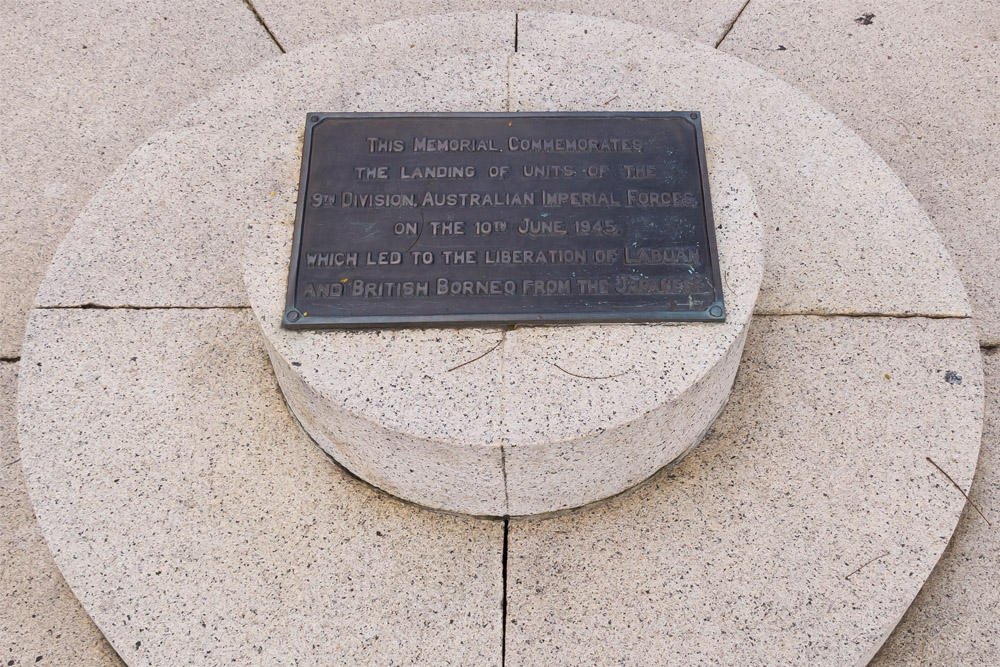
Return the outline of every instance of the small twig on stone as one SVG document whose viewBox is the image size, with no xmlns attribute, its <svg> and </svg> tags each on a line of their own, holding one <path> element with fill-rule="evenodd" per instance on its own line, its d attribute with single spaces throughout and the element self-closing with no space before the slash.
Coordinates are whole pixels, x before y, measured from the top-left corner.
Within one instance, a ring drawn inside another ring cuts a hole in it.
<svg viewBox="0 0 1000 667">
<path fill-rule="evenodd" d="M 503 343 L 506 337 L 507 329 L 503 330 L 501 338 L 498 342 L 485 352 L 474 358 L 451 368 L 449 368 L 447 372 L 451 372 L 481 359 L 493 352 Z"/>
<path fill-rule="evenodd" d="M 730 285 L 728 281 L 728 271 L 723 271 L 723 277 L 726 287 L 728 287 L 731 293 L 735 294 L 735 292 Z"/>
<path fill-rule="evenodd" d="M 610 102 L 616 100 L 614 99 L 618 99 L 619 95 L 616 95 L 614 96 L 603 103 L 604 105 L 608 105 Z"/>
<path fill-rule="evenodd" d="M 845 580 L 849 580 L 851 576 L 852 576 L 868 565 L 888 555 L 889 551 L 875 557 L 864 563 L 857 568 L 849 574 L 845 576 Z"/>
<path fill-rule="evenodd" d="M 550 362 L 552 366 L 569 375 L 575 377 L 582 379 L 595 380 L 602 380 L 620 377 L 634 370 L 634 367 L 617 374 L 606 376 L 586 376 L 577 374 L 569 371 L 554 363 Z"/>
<path fill-rule="evenodd" d="M 988 520 L 980 509 L 971 499 L 965 491 L 954 481 L 950 475 L 946 472 L 935 462 L 928 456 L 925 458 L 936 468 L 959 490 L 969 503 L 991 528 L 993 524 Z"/>
<path fill-rule="evenodd" d="M 904 127 L 904 128 L 907 132 L 908 133 L 912 134 L 912 132 L 908 126 L 907 124 L 900 120 L 891 116 L 886 116 L 886 117 Z"/>
</svg>

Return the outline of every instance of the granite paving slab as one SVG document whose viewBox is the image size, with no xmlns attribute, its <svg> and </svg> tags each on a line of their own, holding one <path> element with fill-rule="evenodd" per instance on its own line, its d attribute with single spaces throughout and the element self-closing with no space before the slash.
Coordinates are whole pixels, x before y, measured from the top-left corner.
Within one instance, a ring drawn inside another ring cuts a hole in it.
<svg viewBox="0 0 1000 667">
<path fill-rule="evenodd" d="M 0 638 L 0 664 L 13 666 L 42 665 L 78 665 L 82 667 L 115 667 L 123 664 L 75 598 L 53 561 L 35 518 L 20 465 L 21 456 L 16 437 L 16 403 L 17 363 L 0 363 Z"/>
<path fill-rule="evenodd" d="M 4 101 L 0 114 L 0 230 L 0 357 L 16 357 L 33 297 L 59 241 L 94 192 L 136 145 L 212 86 L 280 52 L 242 2 L 204 4 L 193 0 L 142 0 L 126 3 L 103 0 L 85 3 L 69 3 L 58 0 L 13 0 L 4 3 L 0 25 L 0 42 L 4 48 L 2 90 Z"/>
<path fill-rule="evenodd" d="M 273 369 L 291 411 L 321 448 L 353 474 L 393 494 L 424 506 L 479 515 L 506 515 L 503 463 L 497 431 L 503 419 L 501 387 L 502 355 L 487 353 L 505 337 L 499 328 L 480 327 L 289 331 L 281 328 L 292 239 L 292 223 L 277 225 L 255 224 L 248 230 L 244 256 L 246 288 Z"/>
<path fill-rule="evenodd" d="M 57 564 L 88 612 L 127 663 L 156 665 L 389 664 L 494 665 L 500 662 L 503 522 L 449 516 L 406 505 L 348 476 L 307 438 L 287 412 L 250 313 L 244 309 L 57 309 L 34 311 L 25 342 L 19 398 L 19 436 L 26 479 L 39 522 Z"/>
<path fill-rule="evenodd" d="M 765 246 L 765 272 L 756 313 L 886 314 L 967 316 L 970 310 L 962 284 L 931 222 L 904 185 L 864 141 L 828 111 L 786 83 L 741 60 L 729 58 L 708 47 L 656 30 L 613 21 L 574 16 L 520 12 L 518 51 L 511 59 L 511 109 L 519 111 L 547 110 L 595 110 L 700 109 L 706 134 L 732 154 L 749 174 L 761 206 Z"/>
<path fill-rule="evenodd" d="M 964 489 L 971 481 L 978 451 L 982 412 L 982 371 L 971 321 L 896 318 L 762 317 L 753 319 L 742 366 L 729 403 L 701 445 L 649 483 L 606 502 L 550 519 L 512 519 L 509 531 L 506 665 L 653 664 L 865 664 L 896 624 L 942 554 L 966 500 L 926 458 L 934 459 Z"/>
<path fill-rule="evenodd" d="M 994 349 L 984 352 L 985 395 L 986 399 L 983 439 L 978 465 L 969 495 L 975 506 L 967 504 L 948 548 L 902 620 L 872 663 L 873 667 L 887 667 L 899 665 L 1000 665 L 1000 644 L 996 632 L 1000 618 L 1000 536 L 997 531 L 1000 518 L 1000 352 Z"/>
<path fill-rule="evenodd" d="M 524 327 L 508 332 L 503 346 L 502 415 L 508 514 L 521 515 L 564 509 L 616 494 L 644 480 L 694 447 L 727 401 L 739 364 L 762 274 L 762 250 L 757 201 L 745 173 L 734 172 L 713 143 L 707 146 L 720 265 L 725 267 L 726 322 L 669 325 L 585 325 L 569 327 Z"/>
<path fill-rule="evenodd" d="M 94 196 L 60 246 L 38 295 L 39 305 L 225 306 L 246 304 L 241 267 L 242 244 L 248 224 L 286 222 L 294 219 L 303 132 L 307 111 L 398 111 L 503 110 L 506 96 L 506 52 L 510 36 L 495 29 L 499 15 L 469 14 L 385 25 L 289 53 L 220 88 L 191 107 L 135 151 Z M 486 50 L 466 55 L 452 47 L 447 36 L 459 25 L 467 45 Z"/>
<path fill-rule="evenodd" d="M 753 63 L 806 92 L 855 130 L 888 162 L 925 209 L 936 226 L 968 289 L 982 343 L 1000 344 L 1000 270 L 996 260 L 1000 253 L 1000 175 L 1000 109 L 995 102 L 1000 85 L 1000 49 L 996 3 L 988 0 L 951 3 L 939 1 L 915 3 L 899 0 L 831 2 L 799 2 L 795 0 L 753 1 L 748 6 L 720 48 Z"/>
</svg>

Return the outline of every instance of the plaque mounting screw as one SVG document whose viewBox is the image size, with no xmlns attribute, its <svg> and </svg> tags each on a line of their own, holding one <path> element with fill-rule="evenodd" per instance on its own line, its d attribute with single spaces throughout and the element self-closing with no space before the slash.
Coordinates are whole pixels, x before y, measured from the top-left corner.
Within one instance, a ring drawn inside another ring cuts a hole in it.
<svg viewBox="0 0 1000 667">
<path fill-rule="evenodd" d="M 714 317 L 721 317 L 723 313 L 721 306 L 716 305 L 709 308 L 709 314 Z"/>
<path fill-rule="evenodd" d="M 319 117 L 314 115 L 314 116 L 311 117 L 311 121 L 313 122 L 317 122 L 319 119 Z"/>
<path fill-rule="evenodd" d="M 286 318 L 289 322 L 293 322 L 297 321 L 300 317 L 300 313 L 295 310 L 291 310 L 286 313 Z"/>
<path fill-rule="evenodd" d="M 696 113 L 691 113 L 690 116 L 691 119 L 696 119 L 698 118 L 698 114 Z"/>
</svg>

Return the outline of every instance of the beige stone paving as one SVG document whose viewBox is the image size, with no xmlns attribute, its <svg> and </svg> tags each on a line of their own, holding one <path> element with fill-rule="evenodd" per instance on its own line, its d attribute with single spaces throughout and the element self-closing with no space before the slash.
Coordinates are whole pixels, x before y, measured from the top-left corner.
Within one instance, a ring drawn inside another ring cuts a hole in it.
<svg viewBox="0 0 1000 667">
<path fill-rule="evenodd" d="M 146 0 L 124 3 L 113 0 L 70 4 L 64 0 L 8 0 L 0 11 L 0 43 L 3 47 L 0 118 L 0 258 L 0 357 L 17 357 L 27 311 L 58 241 L 99 184 L 115 169 L 131 149 L 207 89 L 280 52 L 244 4 L 238 1 L 206 3 L 195 0 Z"/>
<path fill-rule="evenodd" d="M 516 111 L 555 110 L 641 111 L 651 109 L 700 109 L 709 149 L 716 147 L 734 157 L 751 178 L 761 210 L 766 265 L 755 312 L 769 314 L 886 314 L 967 316 L 970 312 L 966 291 L 929 218 L 900 180 L 857 134 L 803 93 L 742 60 L 657 30 L 603 19 L 522 12 L 519 21 L 519 50 L 511 59 L 510 108 Z"/>
<path fill-rule="evenodd" d="M 315 40 L 381 23 L 433 14 L 482 10 L 539 11 L 584 14 L 618 19 L 673 32 L 714 45 L 737 15 L 745 0 L 625 0 L 618 2 L 602 2 L 595 0 L 268 0 L 255 0 L 254 4 L 262 17 L 286 49 L 297 48 Z M 455 42 L 463 41 L 462 35 L 456 32 Z"/>
<path fill-rule="evenodd" d="M 84 667 L 116 666 L 122 664 L 103 636 L 81 607 L 56 567 L 36 521 L 19 462 L 21 453 L 16 440 L 15 403 L 17 363 L 0 362 L 0 665 L 70 665 Z"/>
<path fill-rule="evenodd" d="M 648 484 L 605 502 L 560 517 L 511 521 L 509 539 L 507 665 L 660 664 L 843 665 L 867 662 L 910 604 L 946 546 L 965 500 L 924 457 L 934 458 L 964 487 L 971 482 L 980 433 L 982 392 L 979 354 L 971 321 L 883 318 L 823 318 L 794 316 L 754 318 L 743 362 L 729 404 L 702 444 L 678 465 L 663 471 Z"/>
<path fill-rule="evenodd" d="M 500 659 L 503 521 L 444 515 L 407 505 L 351 478 L 306 437 L 287 411 L 251 314 L 246 309 L 64 309 L 33 311 L 25 340 L 18 397 L 22 465 L 39 522 L 61 571 L 126 663 L 167 667 L 189 665 L 496 665 Z"/>
<path fill-rule="evenodd" d="M 511 11 L 422 18 L 389 24 L 309 46 L 242 77 L 200 101 L 136 151 L 87 205 L 57 253 L 37 299 L 44 305 L 227 305 L 242 303 L 238 259 L 243 226 L 232 222 L 287 220 L 293 216 L 302 116 L 313 105 L 325 103 L 329 110 L 469 109 L 469 92 L 475 90 L 473 109 L 502 108 L 507 87 L 500 70 L 511 46 L 494 26 L 510 23 Z M 520 51 L 510 56 L 510 106 L 511 110 L 568 109 L 626 110 L 704 108 L 710 144 L 737 156 L 756 188 L 765 232 L 765 274 L 757 309 L 767 313 L 967 315 L 970 309 L 963 286 L 929 219 L 901 182 L 856 134 L 808 98 L 747 63 L 675 36 L 607 19 L 522 12 L 519 16 Z M 463 30 L 460 52 L 445 56 L 440 46 L 457 30 Z M 672 78 L 663 83 L 662 71 L 672 66 Z M 359 70 L 358 62 L 377 63 Z"/>
<path fill-rule="evenodd" d="M 988 130 L 996 127 L 995 107 L 972 96 L 976 88 L 996 90 L 995 57 L 982 47 L 996 48 L 995 17 L 979 13 L 989 9 L 989 2 L 933 5 L 934 21 L 925 20 L 899 3 L 852 3 L 845 14 L 876 13 L 870 26 L 851 25 L 834 32 L 849 45 L 863 27 L 880 29 L 877 44 L 866 38 L 859 53 L 893 49 L 901 55 L 890 71 L 887 59 L 843 58 L 843 51 L 820 39 L 830 27 L 832 13 L 839 22 L 840 11 L 813 3 L 804 22 L 795 13 L 800 4 L 754 1 L 723 46 L 802 87 L 833 110 L 872 143 L 905 179 L 941 229 L 974 299 L 984 341 L 1000 340 L 995 323 L 995 269 L 985 256 L 996 241 L 990 235 L 991 228 L 969 224 L 996 214 L 989 192 L 997 190 L 995 159 Z M 194 32 L 219 29 L 224 20 L 190 22 L 193 12 L 184 4 L 157 3 L 170 9 L 165 15 L 183 25 L 175 32 L 161 35 L 155 8 L 147 15 L 149 32 L 136 31 L 123 12 L 103 12 L 118 34 L 99 51 L 88 43 L 88 54 L 73 52 L 74 37 L 101 34 L 79 16 L 50 19 L 75 7 L 56 2 L 43 5 L 25 3 L 15 11 L 33 11 L 33 23 L 24 18 L 0 23 L 0 40 L 22 46 L 5 53 L 5 77 L 26 83 L 18 89 L 29 104 L 50 105 L 72 121 L 66 127 L 42 122 L 41 113 L 25 113 L 23 102 L 17 118 L 0 117 L 5 151 L 0 152 L 0 176 L 28 184 L 21 193 L 7 191 L 0 215 L 0 252 L 20 260 L 0 267 L 4 308 L 0 323 L 0 356 L 16 356 L 23 326 L 23 314 L 54 245 L 75 213 L 131 146 L 162 122 L 154 108 L 174 101 L 178 109 L 194 93 L 176 92 L 198 79 L 202 87 L 214 74 L 221 80 L 244 67 L 241 58 L 230 59 L 231 45 L 220 40 L 198 39 L 172 63 L 162 51 Z M 145 37 L 144 46 L 160 50 L 158 56 L 131 53 L 122 60 L 131 77 L 124 93 L 108 89 L 74 105 L 70 93 L 79 81 L 97 82 L 122 54 L 114 47 L 127 43 L 132 50 L 136 36 Z M 247 38 L 232 40 L 255 53 L 247 59 L 278 52 L 257 34 L 255 24 L 239 17 L 224 28 Z M 946 73 L 921 80 L 918 73 L 939 56 L 956 65 L 963 76 L 943 97 L 933 86 L 949 79 Z M 759 10 L 770 19 L 758 28 L 747 27 L 746 42 L 740 42 L 743 21 Z M 184 57 L 190 54 L 216 60 L 203 72 Z M 150 84 L 166 87 L 137 101 L 134 95 Z M 879 25 L 882 17 L 897 19 L 895 33 Z M 921 611 L 925 631 L 935 625 L 937 617 Z M 893 120 L 876 122 L 870 112 L 874 106 L 880 114 L 891 113 Z M 85 112 L 100 108 L 98 120 L 88 125 Z M 769 41 L 781 41 L 786 51 L 769 52 Z M 618 16 L 642 23 L 641 10 Z M 946 107 L 950 113 L 937 114 L 928 99 Z M 28 137 L 12 151 L 7 138 Z M 952 646 L 963 655 L 993 655 Z M 908 644 L 894 635 L 886 649 Z M 959 158 L 949 159 L 952 142 L 957 142 Z M 56 35 L 50 43 L 36 38 L 42 32 Z M 958 535 L 962 535 L 970 517 L 968 508 Z M 920 134 L 909 130 L 913 125 L 931 130 Z M 42 226 L 24 223 L 35 218 L 47 221 Z M 824 80 L 822 72 L 839 71 L 838 75 Z M 802 36 L 789 45 L 783 35 Z M 100 56 L 97 65 L 84 59 L 96 54 Z M 45 58 L 47 47 L 60 56 Z M 258 2 L 265 14 L 270 3 Z M 887 103 L 883 93 L 896 95 Z M 40 164 L 57 153 L 51 164 Z M 949 41 L 948 34 L 962 35 Z"/>
<path fill-rule="evenodd" d="M 805 91 L 857 131 L 892 166 L 928 212 L 944 240 L 970 294 L 982 343 L 1000 343 L 1000 160 L 1000 52 L 998 6 L 994 0 L 963 1 L 857 0 L 834 2 L 818 0 L 751 0 L 720 49 L 748 60 Z"/>
<path fill-rule="evenodd" d="M 1000 620 L 1000 350 L 991 350 L 984 353 L 986 408 L 983 439 L 977 471 L 969 496 L 993 525 L 989 525 L 972 506 L 967 505 L 951 542 L 931 576 L 899 625 L 871 664 L 875 667 L 889 667 L 897 665 L 975 665 L 992 666 L 1000 664 L 1000 637 L 996 634 Z"/>
<path fill-rule="evenodd" d="M 248 10 L 239 1 L 207 5 L 192 0 L 70 3 L 60 0 L 12 0 L 3 5 L 0 35 L 3 52 L 0 116 L 0 282 L 0 357 L 18 357 L 27 311 L 59 239 L 102 180 L 110 174 L 134 146 L 206 89 L 279 52 Z M 0 408 L 3 412 L 2 512 L 3 564 L 0 576 L 4 598 L 0 607 L 0 664 L 37 664 L 73 665 L 113 665 L 121 663 L 74 598 L 55 565 L 43 541 L 24 488 L 13 431 L 13 365 L 4 363 Z"/>
<path fill-rule="evenodd" d="M 38 292 L 37 303 L 44 306 L 84 304 L 162 306 L 222 306 L 247 304 L 240 265 L 247 224 L 293 221 L 300 173 L 301 143 L 306 113 L 313 111 L 500 111 L 505 106 L 507 53 L 513 42 L 513 13 L 424 18 L 384 25 L 299 49 L 231 81 L 194 103 L 131 154 L 84 208 L 56 252 Z M 450 33 L 463 29 L 461 46 L 447 45 Z"/>
<path fill-rule="evenodd" d="M 995 3 L 985 0 L 958 3 L 891 0 L 839 3 L 753 0 L 720 48 L 752 62 L 808 92 L 861 134 L 893 167 L 928 212 L 942 236 L 970 294 L 981 342 L 994 345 L 1000 341 L 1000 205 L 1000 113 L 995 99 L 1000 86 L 1000 24 Z M 997 533 L 967 506 L 950 547 L 903 620 L 873 664 L 998 664 L 1000 647 L 994 636 L 1000 628 Z M 987 418 L 980 467 L 970 493 L 991 519 L 998 513 L 996 467 L 998 394 L 996 357 L 987 354 Z"/>
</svg>

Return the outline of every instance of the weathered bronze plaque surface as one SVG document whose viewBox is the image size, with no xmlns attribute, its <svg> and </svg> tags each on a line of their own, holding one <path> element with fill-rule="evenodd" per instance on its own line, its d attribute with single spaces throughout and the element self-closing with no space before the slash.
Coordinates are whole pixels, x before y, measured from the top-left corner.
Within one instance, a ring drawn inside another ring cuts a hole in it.
<svg viewBox="0 0 1000 667">
<path fill-rule="evenodd" d="M 590 322 L 723 321 L 725 316 L 699 113 L 308 114 L 284 324 L 288 328 L 432 326 Z"/>
</svg>

